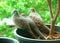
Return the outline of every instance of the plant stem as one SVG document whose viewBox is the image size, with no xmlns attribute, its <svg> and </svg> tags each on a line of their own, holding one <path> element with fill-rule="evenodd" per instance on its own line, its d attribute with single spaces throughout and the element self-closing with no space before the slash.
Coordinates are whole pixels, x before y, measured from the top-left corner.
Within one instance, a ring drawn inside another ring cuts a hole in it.
<svg viewBox="0 0 60 43">
<path fill-rule="evenodd" d="M 51 20 L 53 17 L 52 8 L 51 4 L 51 0 L 47 0 L 49 8 L 50 8 L 50 10 Z"/>
<path fill-rule="evenodd" d="M 59 14 L 60 10 L 60 0 L 58 0 L 58 4 L 56 13 L 55 20 L 55 22 Z"/>
<path fill-rule="evenodd" d="M 55 23 L 59 14 L 60 10 L 60 0 L 58 0 L 58 4 L 56 12 L 56 16 L 52 19 L 51 28 L 50 35 L 53 35 L 54 33 Z"/>
<path fill-rule="evenodd" d="M 49 35 L 53 35 L 54 34 L 55 22 L 54 18 L 53 17 L 52 22 L 50 28 L 51 29 Z"/>
</svg>

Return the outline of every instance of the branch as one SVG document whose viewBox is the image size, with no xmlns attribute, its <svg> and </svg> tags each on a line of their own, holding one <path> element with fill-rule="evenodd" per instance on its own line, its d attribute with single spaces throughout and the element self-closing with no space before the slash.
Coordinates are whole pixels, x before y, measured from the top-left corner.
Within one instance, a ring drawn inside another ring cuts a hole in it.
<svg viewBox="0 0 60 43">
<path fill-rule="evenodd" d="M 56 12 L 56 16 L 52 19 L 51 30 L 50 35 L 53 35 L 54 33 L 55 23 L 59 14 L 60 10 L 60 0 L 58 0 L 58 4 Z"/>
<path fill-rule="evenodd" d="M 50 13 L 52 19 L 53 17 L 52 8 L 51 4 L 51 0 L 47 0 L 49 8 L 50 8 Z"/>
<path fill-rule="evenodd" d="M 59 14 L 60 10 L 60 0 L 58 0 L 58 4 L 56 13 L 55 20 L 55 22 Z"/>
</svg>

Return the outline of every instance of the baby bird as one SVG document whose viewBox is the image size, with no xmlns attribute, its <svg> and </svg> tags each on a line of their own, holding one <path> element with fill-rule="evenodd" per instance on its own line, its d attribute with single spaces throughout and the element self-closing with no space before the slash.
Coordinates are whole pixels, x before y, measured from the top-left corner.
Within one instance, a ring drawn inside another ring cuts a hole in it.
<svg viewBox="0 0 60 43">
<path fill-rule="evenodd" d="M 19 15 L 18 11 L 14 10 L 13 13 L 14 14 L 13 19 L 14 22 L 18 28 L 25 28 L 35 39 L 36 37 L 32 31 L 31 28 L 32 26 L 33 28 L 39 35 L 40 36 L 44 38 L 45 40 L 45 36 L 37 29 L 37 27 L 34 22 L 30 17 L 27 17 L 23 14 L 19 16 Z"/>
<path fill-rule="evenodd" d="M 39 27 L 41 31 L 43 31 L 45 33 L 49 34 L 50 29 L 43 23 L 43 21 L 40 15 L 40 17 L 38 13 L 35 12 L 34 8 L 32 8 L 30 9 L 30 14 L 29 15 L 32 20 L 36 23 L 37 26 Z M 40 27 L 42 27 L 40 28 Z M 42 29 L 41 29 L 42 28 Z"/>
</svg>

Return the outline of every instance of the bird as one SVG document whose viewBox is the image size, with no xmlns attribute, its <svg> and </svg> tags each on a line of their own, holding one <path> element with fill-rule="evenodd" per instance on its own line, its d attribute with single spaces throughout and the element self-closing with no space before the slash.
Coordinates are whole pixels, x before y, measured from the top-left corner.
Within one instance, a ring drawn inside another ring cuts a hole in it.
<svg viewBox="0 0 60 43">
<path fill-rule="evenodd" d="M 26 17 L 27 16 L 23 13 L 22 12 L 20 16 Z"/>
<path fill-rule="evenodd" d="M 24 14 L 19 15 L 19 12 L 17 10 L 13 10 L 13 13 L 12 14 L 13 14 L 13 21 L 18 29 L 19 28 L 19 29 L 26 29 L 32 35 L 33 38 L 36 38 L 36 36 L 34 34 L 31 30 L 28 22 L 26 21 L 25 16 Z M 27 29 L 26 28 L 27 28 Z"/>
<path fill-rule="evenodd" d="M 36 12 L 34 8 L 31 8 L 30 11 L 29 17 L 35 22 L 36 26 L 38 26 L 42 32 L 43 32 L 47 34 L 49 34 L 50 28 L 45 25 L 41 16 L 37 13 Z"/>
<path fill-rule="evenodd" d="M 40 34 L 38 35 L 42 37 L 45 39 L 45 36 L 39 31 L 40 30 L 36 28 L 38 28 L 35 24 L 33 20 L 29 17 L 27 17 L 23 14 L 19 15 L 18 11 L 16 10 L 14 10 L 13 13 L 14 14 L 13 19 L 14 22 L 18 28 L 26 28 L 27 31 L 35 38 L 37 38 L 33 32 L 32 32 L 31 28 L 33 27 L 33 29 L 38 33 L 36 34 Z"/>
</svg>

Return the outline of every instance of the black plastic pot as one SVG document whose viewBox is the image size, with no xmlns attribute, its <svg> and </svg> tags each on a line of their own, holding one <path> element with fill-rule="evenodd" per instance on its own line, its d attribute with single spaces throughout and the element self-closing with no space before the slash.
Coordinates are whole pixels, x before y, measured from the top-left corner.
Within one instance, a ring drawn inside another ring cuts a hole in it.
<svg viewBox="0 0 60 43">
<path fill-rule="evenodd" d="M 31 36 L 26 30 L 22 29 L 15 29 L 14 33 L 16 37 L 20 43 L 60 43 L 60 39 L 56 39 L 52 40 L 54 39 L 50 40 L 46 40 L 42 39 L 44 40 L 40 39 L 33 39 Z M 56 31 L 60 32 L 60 27 L 59 26 L 55 26 L 55 31 Z M 49 27 L 51 25 L 46 25 Z"/>
<path fill-rule="evenodd" d="M 11 38 L 4 37 L 0 37 L 0 43 L 20 43 L 16 40 Z"/>
</svg>

